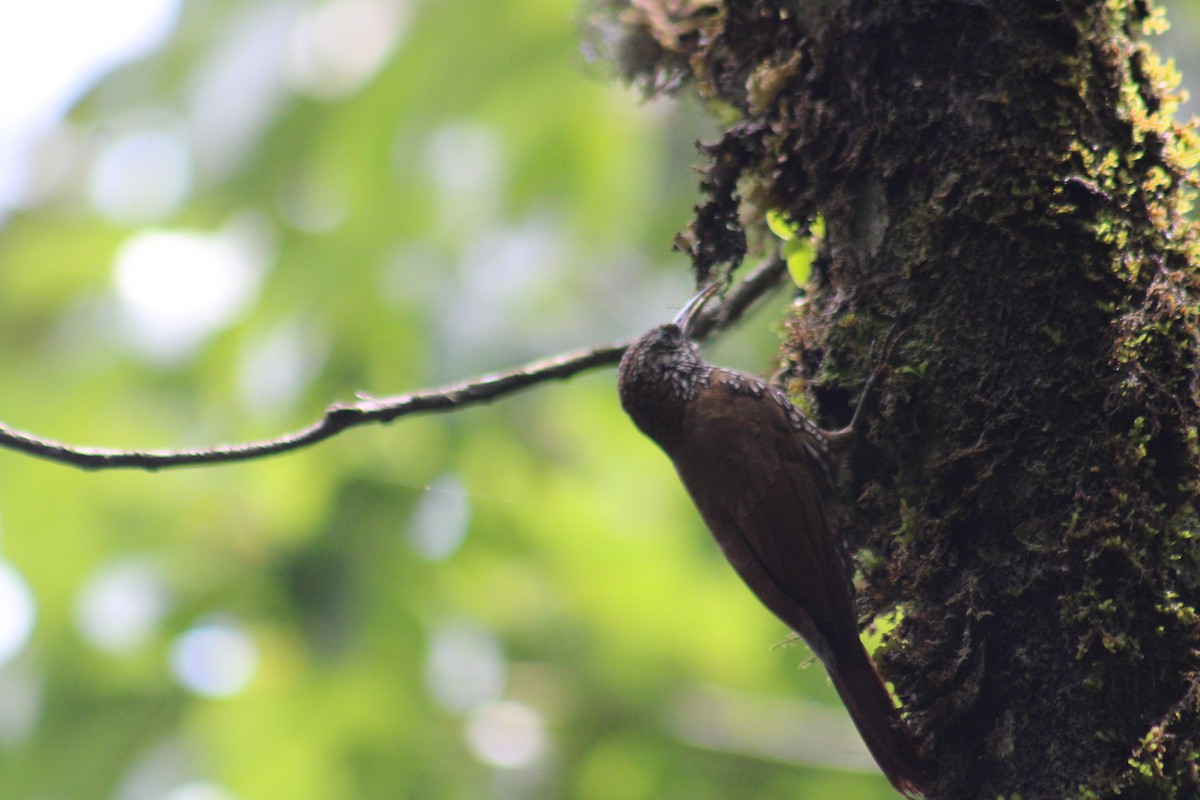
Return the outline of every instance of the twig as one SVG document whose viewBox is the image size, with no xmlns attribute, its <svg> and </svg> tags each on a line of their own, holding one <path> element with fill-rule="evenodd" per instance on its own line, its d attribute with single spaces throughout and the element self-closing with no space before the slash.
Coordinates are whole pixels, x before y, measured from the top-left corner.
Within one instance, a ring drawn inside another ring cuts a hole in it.
<svg viewBox="0 0 1200 800">
<path fill-rule="evenodd" d="M 193 450 L 128 450 L 75 446 L 37 436 L 0 423 L 0 448 L 6 448 L 86 470 L 137 468 L 151 471 L 170 467 L 250 460 L 307 447 L 350 428 L 369 423 L 385 423 L 412 413 L 445 411 L 487 402 L 551 380 L 568 378 L 586 370 L 617 363 L 631 342 L 625 341 L 535 361 L 517 368 L 442 387 L 384 398 L 363 397 L 355 403 L 336 403 L 328 408 L 319 420 L 305 428 L 271 439 Z M 749 275 L 728 294 L 724 302 L 701 317 L 695 328 L 700 339 L 735 322 L 754 302 L 780 283 L 787 266 L 775 257 Z"/>
</svg>

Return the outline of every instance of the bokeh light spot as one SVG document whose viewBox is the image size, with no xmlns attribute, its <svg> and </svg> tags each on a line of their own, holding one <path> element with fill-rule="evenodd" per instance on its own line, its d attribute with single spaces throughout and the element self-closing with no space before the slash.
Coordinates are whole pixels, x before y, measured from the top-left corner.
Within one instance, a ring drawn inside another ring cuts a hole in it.
<svg viewBox="0 0 1200 800">
<path fill-rule="evenodd" d="M 231 7 L 232 16 L 223 33 L 198 69 L 191 82 L 186 112 L 198 174 L 204 183 L 220 181 L 232 175 L 245 163 L 283 106 L 288 96 L 285 81 L 285 67 L 290 31 L 297 15 L 296 5 L 288 2 L 249 3 Z"/>
<path fill-rule="evenodd" d="M 81 591 L 76 605 L 75 620 L 84 638 L 94 647 L 109 652 L 118 652 L 128 650 L 142 643 L 153 634 L 171 606 L 171 594 L 165 580 L 158 570 L 146 560 L 130 560 L 117 562 L 103 567 L 92 575 Z"/>
<path fill-rule="evenodd" d="M 506 681 L 506 662 L 499 643 L 489 631 L 467 625 L 450 625 L 434 631 L 425 669 L 426 682 L 432 696 L 442 707 L 459 712 L 469 711 L 495 700 L 502 694 Z"/>
<path fill-rule="evenodd" d="M 431 483 L 415 508 L 408 524 L 408 536 L 411 546 L 424 558 L 435 561 L 447 559 L 459 548 L 467 533 L 471 516 L 469 498 L 465 487 L 455 474 L 444 474 Z"/>
<path fill-rule="evenodd" d="M 294 320 L 283 322 L 265 336 L 252 338 L 247 344 L 242 354 L 239 366 L 239 392 L 243 405 L 252 411 L 262 414 L 273 414 L 289 408 L 299 399 L 319 372 L 326 359 L 328 344 L 316 328 Z"/>
<path fill-rule="evenodd" d="M 235 796 L 219 785 L 208 781 L 191 781 L 171 789 L 162 800 L 236 800 Z"/>
<path fill-rule="evenodd" d="M 43 694 L 42 677 L 19 661 L 0 668 L 0 746 L 18 746 L 26 742 L 34 730 L 41 713 Z"/>
<path fill-rule="evenodd" d="M 183 785 L 192 780 L 196 773 L 194 752 L 180 738 L 172 737 L 154 743 L 136 756 L 128 765 L 115 793 L 116 800 L 163 800 L 174 787 Z"/>
<path fill-rule="evenodd" d="M 476 756 L 486 763 L 503 768 L 518 768 L 528 766 L 536 762 L 544 755 L 547 748 L 547 737 L 541 715 L 527 704 L 509 701 L 495 703 L 481 709 L 467 722 L 467 738 L 469 745 Z"/>
<path fill-rule="evenodd" d="M 92 170 L 89 189 L 92 203 L 103 215 L 117 222 L 129 224 L 143 223 L 165 218 L 184 204 L 190 195 L 192 184 L 192 161 L 189 148 L 183 137 L 169 130 L 141 130 L 123 136 L 107 144 L 101 151 Z"/>
<path fill-rule="evenodd" d="M 493 128 L 480 123 L 457 122 L 444 125 L 436 130 L 426 144 L 424 164 L 436 185 L 444 191 L 455 196 L 479 193 L 495 192 L 503 170 L 503 161 L 499 136 Z"/>
<path fill-rule="evenodd" d="M 213 234 L 179 231 L 152 231 L 136 234 L 121 247 L 115 260 L 115 281 L 121 309 L 125 314 L 130 343 L 153 360 L 173 363 L 189 355 L 206 337 L 237 320 L 255 301 L 267 260 L 265 244 L 248 223 Z"/>
<path fill-rule="evenodd" d="M 293 30 L 289 62 L 289 76 L 298 90 L 319 98 L 333 100 L 346 96 L 364 85 L 387 61 L 403 33 L 411 9 L 409 3 L 392 0 L 330 0 L 307 10 L 297 22 Z"/>
<path fill-rule="evenodd" d="M 7 662 L 19 653 L 26 645 L 32 633 L 36 616 L 36 602 L 25 580 L 17 570 L 5 562 L 0 562 L 0 664 Z"/>
<path fill-rule="evenodd" d="M 184 687 L 198 694 L 210 697 L 226 697 L 236 694 L 248 684 L 257 669 L 259 654 L 253 639 L 237 625 L 225 621 L 204 623 L 188 630 L 177 639 L 171 651 L 171 665 L 176 678 Z"/>
</svg>

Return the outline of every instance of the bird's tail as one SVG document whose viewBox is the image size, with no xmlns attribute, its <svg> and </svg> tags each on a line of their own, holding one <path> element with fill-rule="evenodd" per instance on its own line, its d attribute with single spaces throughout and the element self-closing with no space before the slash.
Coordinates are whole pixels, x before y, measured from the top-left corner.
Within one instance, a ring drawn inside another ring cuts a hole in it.
<svg viewBox="0 0 1200 800">
<path fill-rule="evenodd" d="M 909 798 L 921 797 L 926 790 L 929 776 L 921 754 L 912 739 L 907 725 L 898 712 L 880 674 L 861 644 L 853 648 L 847 647 L 838 663 L 829 670 L 834 686 L 850 714 L 868 749 L 884 774 L 899 792 Z"/>
</svg>

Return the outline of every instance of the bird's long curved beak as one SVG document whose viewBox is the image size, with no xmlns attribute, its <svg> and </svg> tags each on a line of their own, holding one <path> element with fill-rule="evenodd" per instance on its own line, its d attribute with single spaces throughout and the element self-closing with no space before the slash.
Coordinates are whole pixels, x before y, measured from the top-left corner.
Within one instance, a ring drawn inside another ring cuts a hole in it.
<svg viewBox="0 0 1200 800">
<path fill-rule="evenodd" d="M 696 295 L 682 308 L 673 321 L 675 325 L 679 327 L 685 337 L 689 336 L 693 325 L 703 307 L 710 298 L 719 291 L 720 283 L 707 286 Z"/>
</svg>

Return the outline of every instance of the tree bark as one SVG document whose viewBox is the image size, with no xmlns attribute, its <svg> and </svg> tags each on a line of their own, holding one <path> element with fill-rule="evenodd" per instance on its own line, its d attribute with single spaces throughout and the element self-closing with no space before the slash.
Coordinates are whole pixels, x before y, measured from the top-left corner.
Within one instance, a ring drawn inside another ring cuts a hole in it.
<svg viewBox="0 0 1200 800">
<path fill-rule="evenodd" d="M 892 356 L 857 463 L 848 534 L 857 550 L 863 617 L 899 610 L 882 662 L 939 774 L 933 798 L 1200 797 L 1200 720 L 1197 521 L 1197 244 L 1184 216 L 1191 204 L 1188 172 L 1199 157 L 1195 135 L 1173 122 L 1173 78 L 1139 36 L 1162 21 L 1145 3 L 995 0 L 630 0 L 614 3 L 621 36 L 618 60 L 626 76 L 653 91 L 696 91 L 729 123 L 719 141 L 705 146 L 704 200 L 682 241 L 703 280 L 740 261 L 772 208 L 803 227 L 823 215 L 827 231 L 805 302 L 790 323 L 791 372 L 827 429 L 843 424 L 871 361 L 871 345 L 895 325 L 906 334 Z"/>
</svg>

